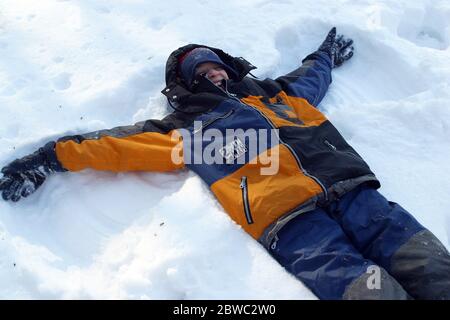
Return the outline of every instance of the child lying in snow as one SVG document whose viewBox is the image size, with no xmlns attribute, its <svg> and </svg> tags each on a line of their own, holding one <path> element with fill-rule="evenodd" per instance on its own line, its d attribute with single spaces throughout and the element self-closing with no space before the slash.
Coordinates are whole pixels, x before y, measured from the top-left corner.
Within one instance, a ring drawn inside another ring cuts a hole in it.
<svg viewBox="0 0 450 320">
<path fill-rule="evenodd" d="M 16 201 L 33 193 L 52 172 L 77 171 L 87 168 L 116 171 L 167 171 L 187 167 L 197 173 L 208 185 L 230 216 L 265 247 L 276 260 L 306 285 L 321 299 L 450 299 L 450 255 L 440 241 L 398 204 L 386 200 L 377 190 L 381 185 L 366 163 L 344 139 L 326 117 L 317 108 L 331 82 L 331 71 L 353 56 L 353 41 L 337 35 L 334 27 L 316 52 L 307 56 L 299 68 L 276 79 L 257 80 L 247 76 L 255 67 L 244 59 L 231 56 L 219 49 L 192 44 L 177 49 L 169 56 L 166 67 L 166 88 L 162 91 L 175 111 L 161 120 L 149 120 L 129 126 L 66 137 L 48 143 L 33 154 L 14 161 L 2 169 L 3 176 L 0 180 L 0 190 L 4 199 Z M 264 162 L 269 156 L 270 168 Z M 210 144 L 212 135 L 216 144 Z"/>
</svg>

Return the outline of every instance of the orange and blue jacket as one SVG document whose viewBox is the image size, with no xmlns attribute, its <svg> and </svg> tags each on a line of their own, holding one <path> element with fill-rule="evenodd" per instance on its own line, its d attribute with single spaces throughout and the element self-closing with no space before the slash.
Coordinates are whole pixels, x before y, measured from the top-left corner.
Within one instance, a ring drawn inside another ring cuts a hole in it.
<svg viewBox="0 0 450 320">
<path fill-rule="evenodd" d="M 187 167 L 197 173 L 209 187 L 230 217 L 253 237 L 267 246 L 282 226 L 297 215 L 328 203 L 362 183 L 367 183 L 378 189 L 379 182 L 366 163 L 350 145 L 317 107 L 324 96 L 331 82 L 331 61 L 327 53 L 315 52 L 306 57 L 299 68 L 288 74 L 275 79 L 258 80 L 247 76 L 255 67 L 243 58 L 231 56 L 219 49 L 208 47 L 219 55 L 223 61 L 239 72 L 239 77 L 228 81 L 225 89 L 216 86 L 205 78 L 193 89 L 188 89 L 178 74 L 179 58 L 187 52 L 201 45 L 191 44 L 174 51 L 169 57 L 166 67 L 166 87 L 162 92 L 176 110 L 161 120 L 147 120 L 133 125 L 60 138 L 55 145 L 56 156 L 64 170 L 79 171 L 87 168 L 117 172 L 128 171 L 171 171 Z M 199 153 L 206 152 L 212 137 L 201 137 L 196 149 L 192 142 L 199 130 L 195 123 L 202 123 L 201 130 L 212 129 L 225 135 L 229 129 L 277 132 L 256 139 L 264 139 L 255 152 L 244 152 L 251 147 L 245 137 L 241 145 L 246 161 L 208 163 L 194 160 Z M 277 170 L 270 174 L 262 174 L 264 168 L 274 164 L 265 162 L 272 154 Z M 174 161 L 174 153 L 181 154 L 181 160 Z"/>
</svg>

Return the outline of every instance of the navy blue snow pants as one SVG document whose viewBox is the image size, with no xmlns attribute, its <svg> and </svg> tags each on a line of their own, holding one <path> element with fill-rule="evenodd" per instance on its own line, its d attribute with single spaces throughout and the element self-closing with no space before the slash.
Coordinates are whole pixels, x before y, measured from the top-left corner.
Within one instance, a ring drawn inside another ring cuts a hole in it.
<svg viewBox="0 0 450 320">
<path fill-rule="evenodd" d="M 273 257 L 291 273 L 305 284 L 319 299 L 450 299 L 450 255 L 446 249 L 433 234 L 426 229 L 410 214 L 398 204 L 388 201 L 376 190 L 367 186 L 359 186 L 326 207 L 318 208 L 313 211 L 301 214 L 290 221 L 278 233 L 269 250 Z"/>
</svg>

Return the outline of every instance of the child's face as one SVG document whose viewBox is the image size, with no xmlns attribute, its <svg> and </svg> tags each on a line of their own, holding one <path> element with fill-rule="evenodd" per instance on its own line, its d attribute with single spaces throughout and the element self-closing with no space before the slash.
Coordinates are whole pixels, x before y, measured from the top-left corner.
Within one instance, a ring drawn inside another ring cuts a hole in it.
<svg viewBox="0 0 450 320">
<path fill-rule="evenodd" d="M 196 69 L 195 75 L 203 74 L 205 77 L 212 81 L 215 85 L 219 86 L 220 85 L 222 80 L 228 80 L 229 78 L 227 73 L 223 67 L 215 63 L 210 62 L 206 62 L 199 65 Z"/>
</svg>

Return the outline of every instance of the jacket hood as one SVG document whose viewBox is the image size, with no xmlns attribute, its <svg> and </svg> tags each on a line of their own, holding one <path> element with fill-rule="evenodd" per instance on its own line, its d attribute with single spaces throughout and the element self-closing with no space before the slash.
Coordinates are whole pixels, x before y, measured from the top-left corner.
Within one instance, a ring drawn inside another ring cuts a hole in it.
<svg viewBox="0 0 450 320">
<path fill-rule="evenodd" d="M 220 66 L 225 69 L 230 78 L 235 78 L 239 76 L 236 71 L 222 61 L 218 55 L 211 50 L 207 48 L 202 47 L 200 48 L 196 48 L 188 52 L 185 56 L 180 59 L 179 65 L 181 74 L 185 82 L 191 84 L 195 77 L 195 74 L 197 67 L 204 63 L 213 63 Z"/>
<path fill-rule="evenodd" d="M 190 91 L 188 86 L 181 75 L 180 68 L 180 62 L 186 53 L 196 48 L 201 47 L 208 48 L 218 55 L 222 61 L 237 72 L 237 77 L 233 80 L 240 81 L 252 70 L 257 68 L 242 57 L 234 57 L 226 53 L 220 49 L 198 44 L 188 44 L 173 51 L 167 59 L 165 73 L 166 87 L 161 91 L 169 100 L 169 102 L 176 103 L 181 103 L 193 93 Z"/>
</svg>

